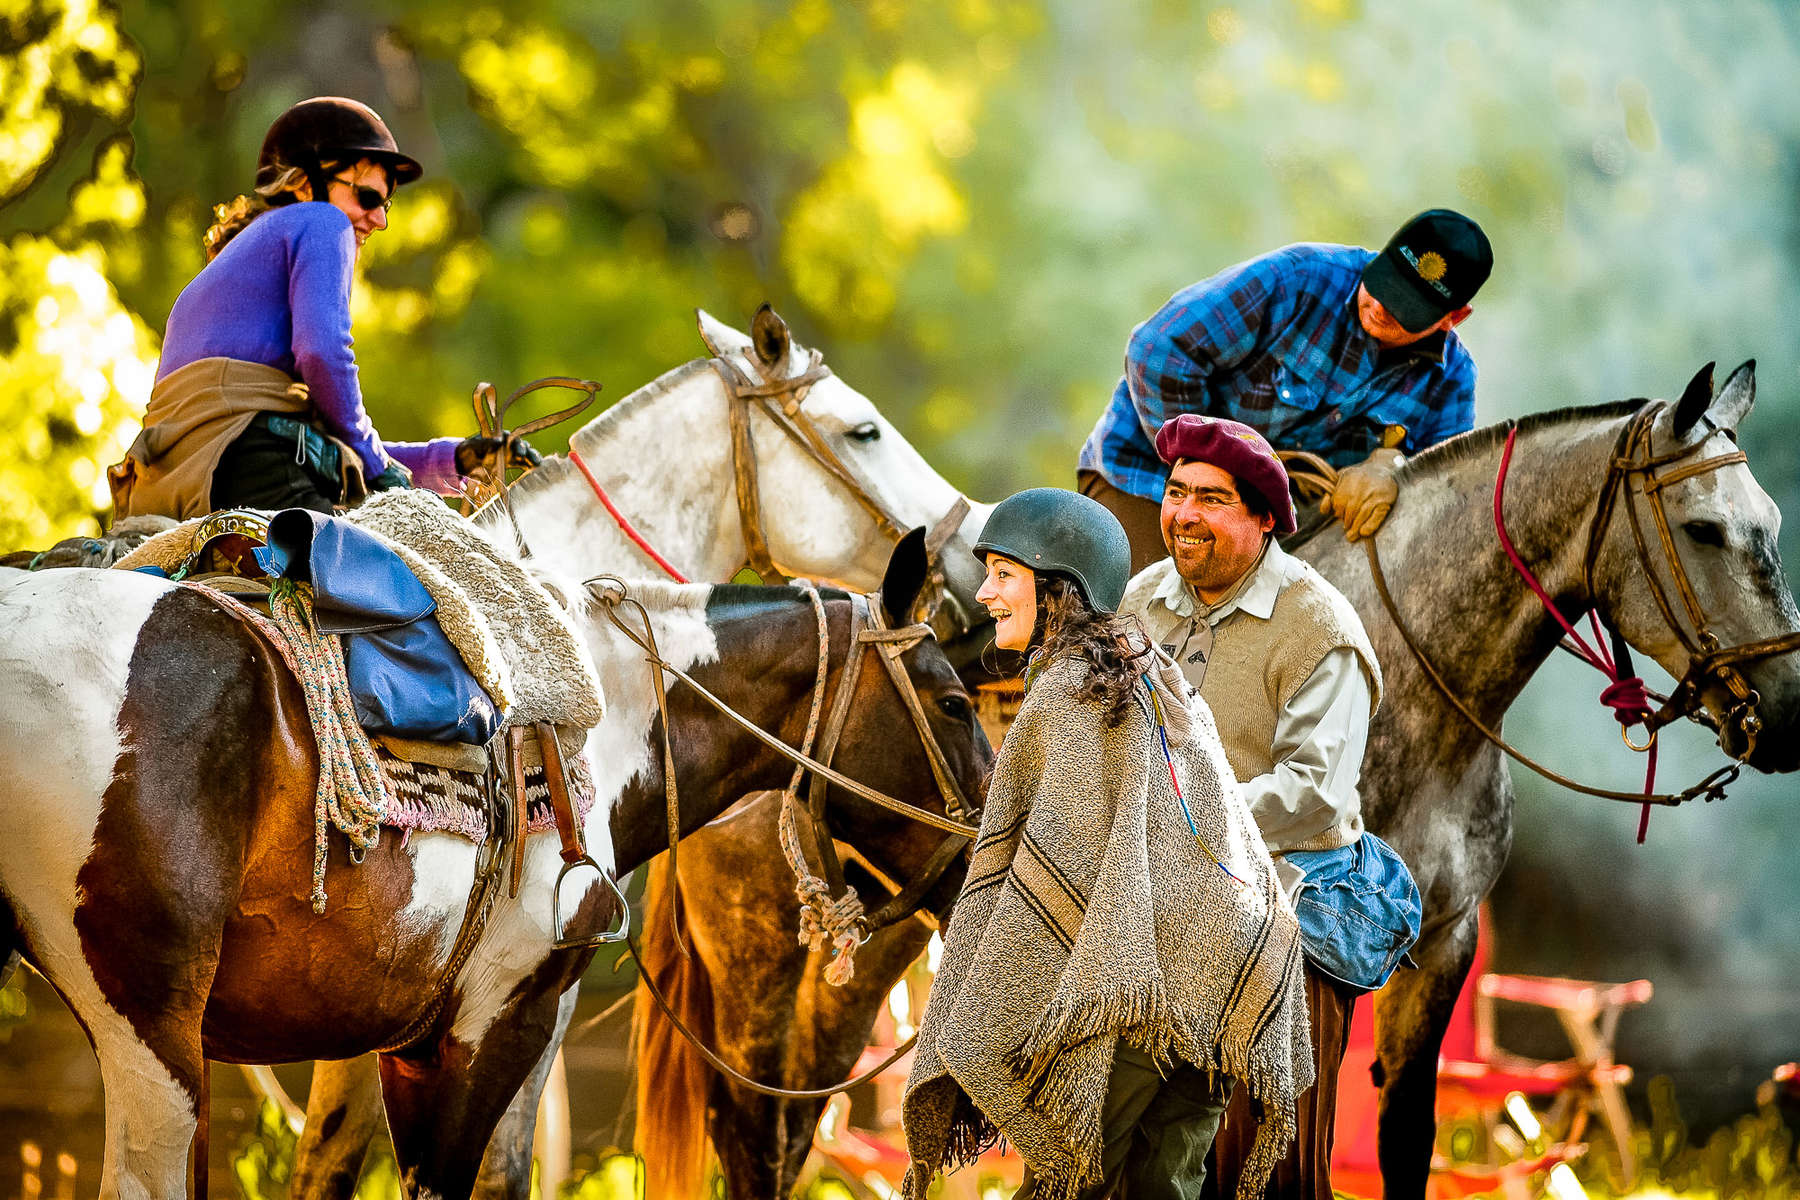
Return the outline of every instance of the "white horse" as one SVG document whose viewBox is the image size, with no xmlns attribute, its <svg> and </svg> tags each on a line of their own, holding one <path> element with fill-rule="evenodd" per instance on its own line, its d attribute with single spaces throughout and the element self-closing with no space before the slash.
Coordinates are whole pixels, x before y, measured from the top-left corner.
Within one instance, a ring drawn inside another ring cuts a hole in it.
<svg viewBox="0 0 1800 1200">
<path fill-rule="evenodd" d="M 730 407 L 734 403 L 725 377 L 702 358 L 674 369 L 610 407 L 570 437 L 571 454 L 551 456 L 515 488 L 510 498 L 527 545 L 559 547 L 559 561 L 583 573 L 662 573 L 658 557 L 689 579 L 720 581 L 736 575 L 748 556 L 735 479 Z M 891 536 L 802 443 L 784 433 L 765 413 L 754 409 L 750 428 L 759 479 L 761 522 L 774 563 L 791 575 L 835 581 L 859 590 L 878 586 L 892 546 Z M 903 526 L 934 526 L 964 498 L 925 461 L 865 396 L 829 373 L 789 393 L 802 414 L 870 495 Z M 347 1196 L 353 1191 L 367 1146 L 382 1124 L 372 1057 L 317 1064 L 298 1150 L 292 1193 L 304 1197 Z M 792 340 L 778 316 L 764 308 L 747 336 L 701 311 L 696 315 L 706 347 L 748 379 L 778 383 L 806 378 L 816 359 L 812 352 Z M 482 1175 L 481 1193 L 523 1196 L 530 1180 L 532 1116 L 562 1036 L 559 1028 L 545 1057 L 525 1083 L 490 1147 Z M 992 506 L 971 502 L 958 531 L 942 547 L 940 565 L 946 581 L 939 638 L 966 631 L 982 572 L 970 550 Z M 490 507 L 482 521 L 503 522 L 503 514 Z"/>
</svg>

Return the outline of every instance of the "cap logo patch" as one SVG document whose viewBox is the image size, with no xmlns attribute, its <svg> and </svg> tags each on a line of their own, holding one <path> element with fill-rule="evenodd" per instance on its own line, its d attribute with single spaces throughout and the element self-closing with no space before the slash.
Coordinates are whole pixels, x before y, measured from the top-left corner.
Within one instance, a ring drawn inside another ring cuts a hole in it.
<svg viewBox="0 0 1800 1200">
<path fill-rule="evenodd" d="M 1442 281 L 1447 271 L 1447 261 L 1435 251 L 1428 251 L 1422 255 L 1417 255 L 1410 247 L 1398 246 L 1397 251 L 1413 269 L 1420 279 L 1446 299 L 1451 297 L 1450 288 Z"/>
</svg>

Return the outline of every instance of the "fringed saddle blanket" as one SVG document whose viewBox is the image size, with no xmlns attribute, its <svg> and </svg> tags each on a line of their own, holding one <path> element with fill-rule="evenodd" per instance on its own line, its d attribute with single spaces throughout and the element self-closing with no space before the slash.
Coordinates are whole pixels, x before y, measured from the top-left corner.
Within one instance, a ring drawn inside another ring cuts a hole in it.
<svg viewBox="0 0 1800 1200">
<path fill-rule="evenodd" d="M 487 815 L 483 776 L 430 763 L 404 760 L 377 743 L 376 758 L 388 803 L 379 823 L 409 835 L 414 832 L 443 832 L 461 835 L 479 843 L 488 836 Z M 544 767 L 540 764 L 526 769 L 527 834 L 545 832 L 556 827 Z M 569 793 L 579 823 L 585 819 L 594 802 L 595 788 L 584 752 L 566 757 Z"/>
</svg>

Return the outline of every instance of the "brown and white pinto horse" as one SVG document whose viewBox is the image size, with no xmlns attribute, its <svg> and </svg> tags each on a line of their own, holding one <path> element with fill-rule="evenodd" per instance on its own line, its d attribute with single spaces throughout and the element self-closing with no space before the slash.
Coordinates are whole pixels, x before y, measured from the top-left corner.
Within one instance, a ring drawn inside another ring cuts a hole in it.
<svg viewBox="0 0 1800 1200">
<path fill-rule="evenodd" d="M 256 1063 L 348 1057 L 382 1047 L 426 1005 L 453 944 L 474 875 L 476 847 L 452 835 L 384 836 L 358 866 L 332 835 L 323 916 L 308 906 L 316 754 L 298 686 L 264 640 L 197 591 L 129 572 L 1 572 L 0 585 L 0 794 L 8 836 L 0 841 L 0 928 L 67 1001 L 95 1044 L 108 1101 L 103 1197 L 182 1196 L 203 1058 Z M 559 862 L 555 838 L 536 834 L 527 845 L 524 887 L 515 901 L 502 896 L 430 1033 L 380 1059 L 384 1101 L 403 1182 L 411 1196 L 467 1196 L 495 1122 L 547 1045 L 564 994 L 592 954 L 552 949 L 551 888 Z M 815 675 L 819 640 L 811 601 L 795 590 L 646 584 L 632 588 L 650 612 L 662 654 L 753 721 L 793 743 L 801 736 Z M 599 795 L 584 830 L 595 860 L 620 873 L 648 859 L 666 842 L 658 719 L 644 654 L 583 605 L 579 621 L 606 690 L 610 711 L 586 744 Z M 729 798 L 786 783 L 788 763 L 676 684 L 668 692 L 685 834 L 709 820 Z M 865 671 L 836 759 L 846 773 L 910 803 L 941 808 L 928 766 L 900 701 L 882 674 Z M 959 680 L 929 639 L 902 660 L 961 787 L 976 794 L 991 756 Z M 604 888 L 572 878 L 562 900 L 567 925 L 585 931 L 607 918 Z M 850 840 L 900 818 L 834 795 L 838 826 Z M 852 597 L 827 594 L 834 671 L 842 663 Z"/>
<path fill-rule="evenodd" d="M 560 566 L 583 573 L 653 574 L 657 569 L 643 544 L 691 579 L 723 581 L 742 568 L 747 552 L 736 496 L 729 395 L 718 372 L 701 358 L 674 369 L 615 403 L 570 437 L 572 455 L 554 454 L 513 488 L 512 506 L 529 545 L 554 548 Z M 892 540 L 841 483 L 760 412 L 750 421 L 750 446 L 761 483 L 760 521 L 771 555 L 788 572 L 866 589 L 880 585 Z M 866 397 L 834 374 L 795 389 L 799 410 L 837 459 L 902 526 L 932 526 L 961 498 Z M 335 1200 L 352 1194 L 370 1141 L 381 1129 L 373 1070 L 367 1058 L 316 1066 L 291 1189 L 296 1198 Z M 746 377 L 792 382 L 806 374 L 817 356 L 793 339 L 781 318 L 765 306 L 746 335 L 701 311 L 696 315 L 706 348 Z M 524 1198 L 531 1188 L 532 1124 L 548 1059 L 520 1095 L 490 1149 L 478 1194 Z M 967 632 L 981 609 L 972 601 L 982 573 L 970 550 L 990 507 L 973 503 L 958 534 L 945 545 L 941 561 L 947 593 L 933 622 L 941 638 Z M 905 822 L 888 830 L 883 851 L 899 866 L 895 878 L 910 879 L 937 846 L 934 834 Z M 762 847 L 773 858 L 767 874 L 785 898 L 781 919 L 788 927 L 772 957 L 784 961 L 793 935 L 793 882 L 771 836 Z M 767 913 L 709 910 L 696 906 L 693 921 L 754 931 Z M 815 1035 L 858 1050 L 868 1029 L 853 1022 Z M 594 483 L 643 540 L 636 544 L 603 505 Z M 964 637 L 960 658 L 972 658 L 989 639 Z M 859 893 L 878 905 L 879 888 L 858 877 Z M 477 518 L 493 528 L 503 514 L 491 507 Z M 645 471 L 650 462 L 665 462 L 669 470 Z M 861 953 L 871 958 L 887 934 Z M 750 994 L 762 996 L 760 972 Z"/>
</svg>

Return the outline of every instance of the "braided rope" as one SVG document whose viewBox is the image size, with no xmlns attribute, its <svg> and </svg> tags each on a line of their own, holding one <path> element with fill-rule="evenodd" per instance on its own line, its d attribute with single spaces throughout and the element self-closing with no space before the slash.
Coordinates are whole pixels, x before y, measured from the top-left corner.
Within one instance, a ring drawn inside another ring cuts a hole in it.
<svg viewBox="0 0 1800 1200">
<path fill-rule="evenodd" d="M 253 622 L 283 650 L 303 691 L 320 761 L 314 813 L 315 848 L 310 898 L 314 913 L 324 913 L 328 826 L 337 828 L 349 842 L 351 863 L 359 863 L 378 839 L 386 802 L 376 755 L 357 718 L 338 637 L 319 633 L 313 618 L 310 585 L 276 580 L 270 595 L 270 617 L 252 612 Z"/>
<path fill-rule="evenodd" d="M 861 940 L 857 933 L 866 913 L 855 888 L 846 884 L 844 894 L 833 899 L 829 883 L 812 872 L 799 837 L 795 816 L 804 769 L 798 763 L 784 792 L 778 829 L 782 850 L 796 878 L 796 894 L 801 906 L 798 944 L 814 951 L 823 949 L 828 940 L 834 952 L 824 976 L 832 986 L 842 986 L 854 977 L 854 957 Z M 821 598 L 810 581 L 801 580 L 794 583 L 808 594 L 817 616 L 819 634 L 817 675 L 802 753 L 811 755 L 823 709 L 829 661 L 829 630 Z"/>
</svg>

